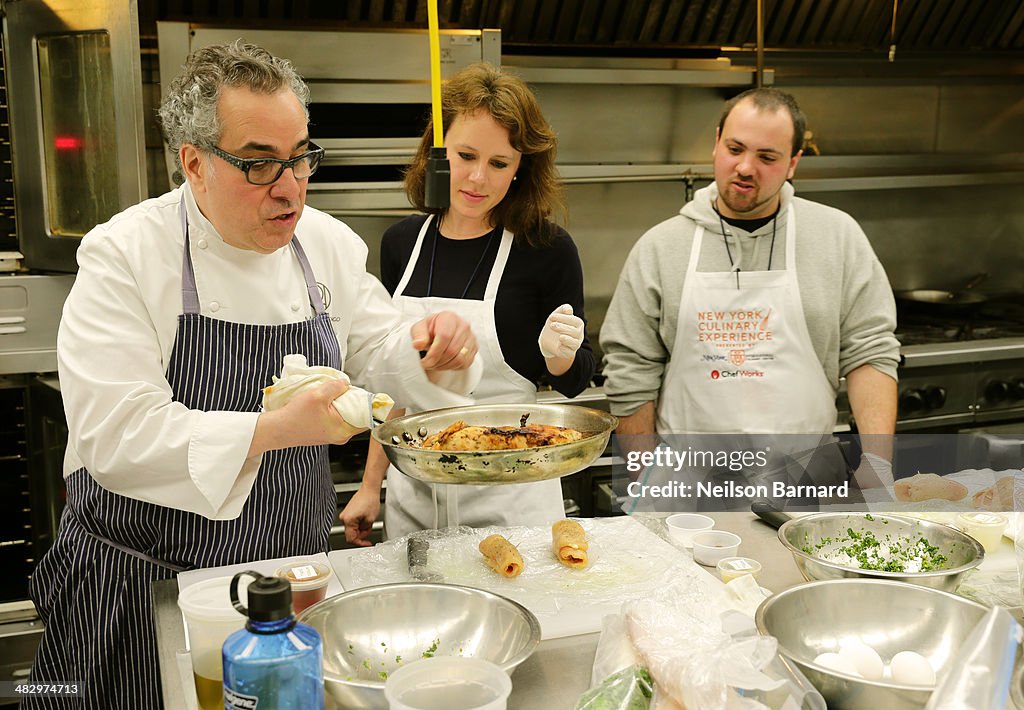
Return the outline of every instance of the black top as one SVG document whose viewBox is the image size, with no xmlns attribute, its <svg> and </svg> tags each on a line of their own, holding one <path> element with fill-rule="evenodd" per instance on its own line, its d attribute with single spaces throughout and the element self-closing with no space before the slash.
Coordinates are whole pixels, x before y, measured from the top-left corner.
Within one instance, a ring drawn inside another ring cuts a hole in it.
<svg viewBox="0 0 1024 710">
<path fill-rule="evenodd" d="M 779 208 L 770 216 L 753 219 L 748 219 L 732 218 L 721 214 L 723 220 L 732 226 L 740 228 L 749 233 L 753 232 L 775 219 L 779 213 Z"/>
<path fill-rule="evenodd" d="M 495 315 L 498 340 L 506 363 L 524 378 L 537 383 L 546 382 L 563 395 L 573 397 L 585 390 L 595 370 L 595 359 L 588 337 L 584 340 L 570 369 L 558 378 L 548 373 L 537 340 L 548 316 L 564 302 L 572 305 L 574 314 L 584 319 L 582 266 L 574 242 L 566 231 L 556 226 L 556 235 L 550 246 L 535 248 L 518 239 L 514 240 L 496 295 Z M 431 296 L 482 300 L 500 243 L 501 229 L 474 239 L 459 240 L 442 237 L 437 241 L 432 280 L 430 276 L 431 257 L 437 233 L 432 225 L 425 237 L 415 268 L 403 296 L 426 297 L 429 280 Z M 389 227 L 382 237 L 380 261 L 381 281 L 393 295 L 408 263 L 425 216 L 413 215 Z"/>
</svg>

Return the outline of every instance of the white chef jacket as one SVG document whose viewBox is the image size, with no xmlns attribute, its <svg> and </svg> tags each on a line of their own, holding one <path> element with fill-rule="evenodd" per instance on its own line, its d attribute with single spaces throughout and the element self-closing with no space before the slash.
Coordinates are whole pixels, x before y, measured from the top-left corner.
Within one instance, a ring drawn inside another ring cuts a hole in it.
<svg viewBox="0 0 1024 710">
<path fill-rule="evenodd" d="M 103 487 L 122 495 L 222 520 L 239 516 L 263 457 L 246 458 L 259 414 L 254 412 L 196 411 L 172 400 L 165 374 L 181 311 L 181 273 L 184 244 L 180 208 L 183 196 L 189 221 L 190 245 L 202 315 L 231 322 L 276 325 L 305 320 L 313 315 L 300 266 L 290 246 L 265 255 L 228 246 L 199 210 L 187 185 L 128 209 L 87 233 L 77 251 L 79 273 L 65 304 L 58 335 L 58 369 L 70 435 L 63 468 L 65 477 L 84 465 Z M 431 384 L 420 367 L 409 330 L 412 321 L 401 316 L 380 282 L 366 271 L 367 247 L 347 225 L 306 205 L 296 229 L 317 280 L 341 350 L 344 370 L 354 382 L 372 391 L 386 392 L 404 407 L 441 400 L 446 407 L 464 403 L 464 398 Z M 469 392 L 480 378 L 481 368 L 477 363 L 461 376 L 445 380 L 450 390 Z"/>
</svg>

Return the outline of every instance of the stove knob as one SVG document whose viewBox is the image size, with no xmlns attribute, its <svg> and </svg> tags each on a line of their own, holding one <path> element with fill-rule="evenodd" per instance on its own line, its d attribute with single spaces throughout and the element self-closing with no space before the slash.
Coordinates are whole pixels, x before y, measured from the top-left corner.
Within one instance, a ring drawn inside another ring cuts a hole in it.
<svg viewBox="0 0 1024 710">
<path fill-rule="evenodd" d="M 924 390 L 918 389 L 911 389 L 903 392 L 899 398 L 899 408 L 902 413 L 909 414 L 920 412 L 927 408 L 926 400 Z"/>
<path fill-rule="evenodd" d="M 1003 402 L 1009 398 L 1011 393 L 1011 386 L 1008 382 L 1000 380 L 990 382 L 985 388 L 984 393 L 986 401 L 993 403 L 999 403 Z"/>
<path fill-rule="evenodd" d="M 930 386 L 925 388 L 923 394 L 924 400 L 929 409 L 939 409 L 945 404 L 947 392 L 945 388 L 938 386 Z"/>
<path fill-rule="evenodd" d="M 1024 378 L 1018 378 L 1012 383 L 1010 395 L 1014 400 L 1024 400 Z"/>
</svg>

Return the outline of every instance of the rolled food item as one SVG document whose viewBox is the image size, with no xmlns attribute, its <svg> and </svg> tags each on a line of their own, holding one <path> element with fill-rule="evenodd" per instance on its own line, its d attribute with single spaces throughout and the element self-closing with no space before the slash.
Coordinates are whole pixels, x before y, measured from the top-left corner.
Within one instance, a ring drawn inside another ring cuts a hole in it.
<svg viewBox="0 0 1024 710">
<path fill-rule="evenodd" d="M 284 358 L 280 377 L 273 377 L 273 384 L 264 388 L 262 402 L 264 410 L 271 411 L 282 407 L 299 393 L 333 380 L 341 380 L 350 383 L 348 376 L 342 371 L 326 366 L 309 366 L 303 354 L 288 354 Z M 349 389 L 333 402 L 334 407 L 349 425 L 358 429 L 372 428 L 376 422 L 385 421 L 395 403 L 389 395 L 381 393 L 371 393 L 364 389 L 350 385 Z"/>
<path fill-rule="evenodd" d="M 582 569 L 588 565 L 588 545 L 583 528 L 577 521 L 569 519 L 557 521 L 552 527 L 552 549 L 559 562 L 573 569 Z"/>
<path fill-rule="evenodd" d="M 479 551 L 483 554 L 485 563 L 491 568 L 503 576 L 509 578 L 516 577 L 521 573 L 524 566 L 523 560 L 518 550 L 509 540 L 498 534 L 493 534 L 479 543 Z"/>
</svg>

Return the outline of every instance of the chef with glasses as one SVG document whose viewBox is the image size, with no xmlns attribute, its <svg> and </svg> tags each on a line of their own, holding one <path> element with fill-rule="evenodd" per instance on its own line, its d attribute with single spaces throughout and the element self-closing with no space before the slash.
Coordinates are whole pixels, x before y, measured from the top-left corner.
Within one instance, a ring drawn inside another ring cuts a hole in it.
<svg viewBox="0 0 1024 710">
<path fill-rule="evenodd" d="M 253 45 L 237 43 L 200 49 L 190 56 L 159 110 L 163 129 L 184 183 L 176 189 L 128 209 L 86 234 L 78 251 L 79 273 L 65 306 L 58 336 L 58 365 L 69 431 L 64 470 L 68 498 L 57 538 L 32 575 L 31 594 L 46 627 L 30 677 L 32 683 L 78 682 L 78 698 L 26 697 L 26 707 L 150 708 L 162 706 L 150 586 L 183 570 L 326 552 L 337 510 L 327 456 L 328 445 L 344 443 L 356 432 L 331 405 L 349 386 L 338 380 L 303 392 L 279 409 L 261 411 L 261 396 L 287 355 L 303 355 L 309 365 L 342 369 L 354 383 L 412 407 L 422 398 L 459 404 L 480 378 L 476 340 L 466 320 L 445 312 L 404 319 L 380 283 L 366 271 L 367 247 L 349 227 L 305 204 L 307 185 L 325 153 L 308 138 L 308 89 L 289 63 Z"/>
</svg>

